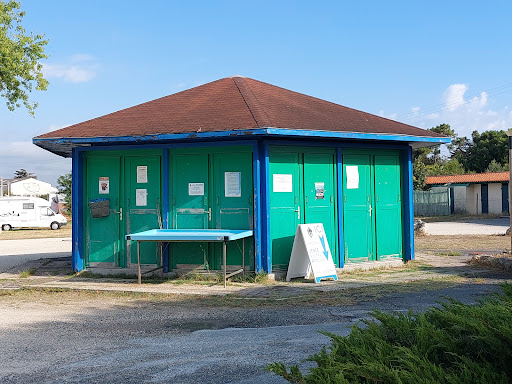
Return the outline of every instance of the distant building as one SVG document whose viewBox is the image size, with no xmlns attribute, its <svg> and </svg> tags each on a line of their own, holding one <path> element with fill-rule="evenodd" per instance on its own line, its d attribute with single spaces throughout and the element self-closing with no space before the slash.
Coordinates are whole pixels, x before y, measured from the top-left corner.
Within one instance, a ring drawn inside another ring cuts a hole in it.
<svg viewBox="0 0 512 384">
<path fill-rule="evenodd" d="M 13 196 L 39 196 L 44 195 L 57 194 L 58 190 L 49 183 L 39 180 L 33 177 L 24 178 L 4 179 L 3 178 L 0 189 L 1 187 L 2 194 L 9 194 Z"/>
<path fill-rule="evenodd" d="M 450 201 L 453 213 L 486 214 L 509 214 L 509 195 L 508 191 L 509 175 L 509 171 L 505 172 L 483 173 L 472 174 L 456 175 L 431 176 L 426 178 L 425 183 L 433 188 L 446 187 L 450 188 Z"/>
</svg>

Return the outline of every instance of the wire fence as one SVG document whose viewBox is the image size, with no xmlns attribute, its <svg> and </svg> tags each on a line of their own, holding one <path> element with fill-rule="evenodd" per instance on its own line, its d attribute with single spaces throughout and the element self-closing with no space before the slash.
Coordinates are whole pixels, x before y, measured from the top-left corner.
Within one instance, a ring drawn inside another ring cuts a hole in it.
<svg viewBox="0 0 512 384">
<path fill-rule="evenodd" d="M 415 216 L 439 216 L 450 215 L 451 212 L 450 207 L 450 194 L 449 187 L 445 189 L 440 189 L 424 191 L 413 191 L 414 213 Z"/>
</svg>

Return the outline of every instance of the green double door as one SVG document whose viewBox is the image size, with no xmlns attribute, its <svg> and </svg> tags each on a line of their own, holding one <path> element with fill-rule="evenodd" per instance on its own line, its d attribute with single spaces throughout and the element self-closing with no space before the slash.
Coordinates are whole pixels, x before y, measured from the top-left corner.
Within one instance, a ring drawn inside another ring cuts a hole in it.
<svg viewBox="0 0 512 384">
<path fill-rule="evenodd" d="M 219 150 L 213 153 L 200 150 L 194 152 L 176 151 L 170 156 L 171 166 L 171 202 L 172 228 L 181 229 L 253 229 L 253 191 L 252 152 L 248 151 L 226 150 Z M 218 243 L 199 243 L 182 243 L 174 244 L 172 248 L 171 264 L 175 269 L 181 265 L 202 265 L 210 269 L 222 269 L 222 245 Z M 242 240 L 227 243 L 227 265 L 242 265 Z M 254 254 L 254 248 L 252 239 L 245 241 L 245 265 L 253 269 L 254 264 L 254 258 L 249 256 Z"/>
<path fill-rule="evenodd" d="M 105 263 L 111 266 L 126 267 L 133 263 L 137 263 L 136 244 L 124 241 L 124 235 L 160 227 L 161 217 L 161 156 L 124 156 L 120 155 L 100 156 L 91 155 L 85 159 L 87 187 L 84 205 L 86 235 L 84 248 L 86 255 L 87 265 L 94 265 L 100 263 Z M 155 243 L 141 243 L 141 264 L 160 265 L 160 251 Z M 109 199 L 109 215 L 104 217 L 93 217 L 88 206 L 88 202 L 97 199 Z"/>
<path fill-rule="evenodd" d="M 333 257 L 337 264 L 337 249 L 335 197 L 336 196 L 335 181 L 334 151 L 318 149 L 314 150 L 308 149 L 298 152 L 292 152 L 288 149 L 277 148 L 270 151 L 269 167 L 270 239 L 270 248 L 272 260 L 272 269 L 286 269 L 289 262 L 297 225 L 307 223 L 322 223 L 324 228 Z"/>
<path fill-rule="evenodd" d="M 343 196 L 344 250 L 345 260 L 349 262 L 379 260 L 391 257 L 402 257 L 402 223 L 400 158 L 398 152 L 384 151 L 377 153 L 344 151 L 342 156 L 343 172 Z"/>
</svg>

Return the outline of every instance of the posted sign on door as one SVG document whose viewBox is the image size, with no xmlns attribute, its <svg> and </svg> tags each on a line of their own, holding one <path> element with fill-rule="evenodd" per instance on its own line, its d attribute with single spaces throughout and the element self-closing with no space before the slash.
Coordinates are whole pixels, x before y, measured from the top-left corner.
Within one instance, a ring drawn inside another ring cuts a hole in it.
<svg viewBox="0 0 512 384">
<path fill-rule="evenodd" d="M 331 278 L 337 280 L 336 270 L 322 223 L 316 223 L 314 224 L 302 224 L 298 225 L 294 241 L 286 280 L 289 281 L 293 278 L 299 277 L 310 278 L 312 272 L 316 283 L 318 283 L 323 279 Z"/>
</svg>

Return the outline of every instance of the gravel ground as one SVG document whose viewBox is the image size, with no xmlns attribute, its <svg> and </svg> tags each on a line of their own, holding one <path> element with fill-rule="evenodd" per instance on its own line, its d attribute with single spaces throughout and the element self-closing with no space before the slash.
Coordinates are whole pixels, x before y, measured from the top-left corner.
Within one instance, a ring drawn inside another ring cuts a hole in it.
<svg viewBox="0 0 512 384">
<path fill-rule="evenodd" d="M 138 293 L 95 292 L 79 290 L 59 292 L 15 290 L 0 290 L 0 353 L 2 357 L 0 368 L 0 383 L 148 383 L 161 382 L 188 383 L 286 383 L 280 378 L 264 371 L 264 367 L 271 362 L 280 361 L 290 364 L 300 363 L 302 368 L 311 366 L 300 361 L 329 343 L 328 338 L 317 331 L 321 330 L 346 335 L 354 324 L 363 319 L 369 319 L 371 309 L 401 312 L 410 310 L 423 311 L 447 296 L 466 302 L 472 302 L 483 295 L 498 290 L 500 282 L 511 281 L 512 275 L 467 265 L 468 257 L 420 255 L 417 265 L 403 269 L 376 272 L 356 273 L 341 276 L 338 284 L 283 284 L 296 293 L 311 291 L 311 286 L 325 292 L 324 301 L 301 303 L 287 300 L 287 296 L 261 306 L 252 303 L 251 298 L 235 293 L 230 304 L 219 300 L 217 295 L 195 300 L 190 296 L 142 296 Z M 276 289 L 273 285 L 253 285 L 253 289 Z M 34 284 L 44 277 L 30 278 Z M 248 305 L 234 303 L 237 298 Z M 13 278 L 11 284 L 20 282 Z"/>
<path fill-rule="evenodd" d="M 5 272 L 28 261 L 43 258 L 56 258 L 70 255 L 72 245 L 71 238 L 44 238 L 42 239 L 8 240 L 0 240 L 0 273 Z"/>
<path fill-rule="evenodd" d="M 504 235 L 510 225 L 510 220 L 507 216 L 506 218 L 486 219 L 478 220 L 467 220 L 448 222 L 429 222 L 425 224 L 425 233 L 429 235 Z"/>
</svg>

